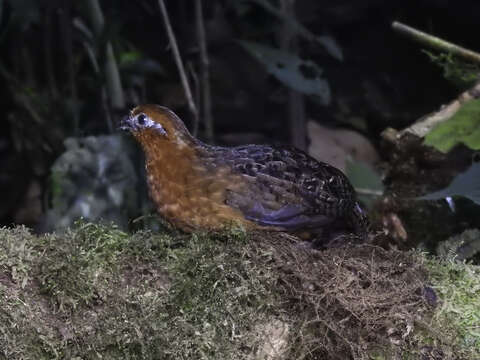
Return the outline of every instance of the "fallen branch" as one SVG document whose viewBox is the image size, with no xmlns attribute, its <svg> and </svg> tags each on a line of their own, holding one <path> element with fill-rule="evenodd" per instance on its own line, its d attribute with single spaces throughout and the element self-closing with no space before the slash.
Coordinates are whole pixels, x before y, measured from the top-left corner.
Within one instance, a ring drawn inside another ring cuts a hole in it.
<svg viewBox="0 0 480 360">
<path fill-rule="evenodd" d="M 418 30 L 399 22 L 392 22 L 392 28 L 396 31 L 409 37 L 420 43 L 428 46 L 435 49 L 453 54 L 454 55 L 476 63 L 480 63 L 480 54 L 471 50 L 459 46 L 437 37 L 428 34 Z"/>
<path fill-rule="evenodd" d="M 400 134 L 411 133 L 419 137 L 423 137 L 431 131 L 436 126 L 440 123 L 444 122 L 451 118 L 464 104 L 480 97 L 480 82 L 477 82 L 472 88 L 462 93 L 454 100 L 448 104 L 441 107 L 440 110 L 425 116 L 410 126 L 400 131 Z"/>
<path fill-rule="evenodd" d="M 382 133 L 382 137 L 388 141 L 393 141 L 406 133 L 410 133 L 422 138 L 427 134 L 437 125 L 450 119 L 460 109 L 463 104 L 475 99 L 480 98 L 480 80 L 470 89 L 462 93 L 455 99 L 448 104 L 443 106 L 437 111 L 426 115 L 408 127 L 400 131 L 390 128 L 385 129 Z M 480 54 L 464 48 L 434 36 L 425 33 L 398 22 L 393 22 L 392 27 L 395 30 L 410 37 L 419 42 L 428 46 L 477 63 L 480 63 Z"/>
</svg>

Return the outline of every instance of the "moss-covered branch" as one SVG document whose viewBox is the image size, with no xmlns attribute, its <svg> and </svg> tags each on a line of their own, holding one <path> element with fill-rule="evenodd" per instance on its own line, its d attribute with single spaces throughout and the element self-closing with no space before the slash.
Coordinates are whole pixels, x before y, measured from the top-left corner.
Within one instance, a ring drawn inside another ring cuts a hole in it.
<svg viewBox="0 0 480 360">
<path fill-rule="evenodd" d="M 392 28 L 396 31 L 409 37 L 431 48 L 439 50 L 444 52 L 448 52 L 465 59 L 480 64 L 480 54 L 471 50 L 462 47 L 437 37 L 433 36 L 404 24 L 396 21 L 392 23 Z"/>
<path fill-rule="evenodd" d="M 367 244 L 320 252 L 303 248 L 290 236 L 275 234 L 246 234 L 240 229 L 233 229 L 221 234 L 184 234 L 139 232 L 131 236 L 115 228 L 84 223 L 62 235 L 33 236 L 26 228 L 0 229 L 0 359 L 83 358 L 198 359 L 266 359 L 363 358 L 390 359 L 395 357 L 416 358 L 440 351 L 445 359 L 479 359 L 480 347 L 475 321 L 480 305 L 478 269 L 466 265 L 429 259 L 420 254 L 385 250 Z"/>
</svg>

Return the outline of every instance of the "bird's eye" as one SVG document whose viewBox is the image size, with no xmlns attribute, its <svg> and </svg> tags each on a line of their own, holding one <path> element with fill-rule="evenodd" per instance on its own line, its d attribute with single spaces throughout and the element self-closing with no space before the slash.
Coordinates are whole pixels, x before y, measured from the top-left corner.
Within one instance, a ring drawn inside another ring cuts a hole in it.
<svg viewBox="0 0 480 360">
<path fill-rule="evenodd" d="M 139 125 L 144 125 L 146 120 L 146 115 L 144 114 L 140 114 L 137 119 Z"/>
</svg>

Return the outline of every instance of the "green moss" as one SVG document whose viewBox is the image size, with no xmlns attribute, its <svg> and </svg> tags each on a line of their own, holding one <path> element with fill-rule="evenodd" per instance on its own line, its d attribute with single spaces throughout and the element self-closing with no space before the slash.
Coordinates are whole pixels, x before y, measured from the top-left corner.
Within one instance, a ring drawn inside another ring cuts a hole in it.
<svg viewBox="0 0 480 360">
<path fill-rule="evenodd" d="M 425 144 L 433 146 L 440 151 L 445 152 L 450 151 L 453 147 L 459 143 L 462 143 L 471 149 L 476 150 L 480 150 L 480 100 L 471 100 L 461 105 L 461 107 L 450 119 L 435 126 L 425 137 Z"/>
<path fill-rule="evenodd" d="M 63 357 L 98 358 L 98 353 L 107 358 L 172 359 L 214 357 L 226 358 L 239 351 L 240 346 L 254 346 L 245 335 L 253 321 L 261 318 L 269 306 L 266 288 L 268 271 L 263 271 L 264 277 L 251 265 L 245 250 L 246 234 L 237 228 L 223 235 L 203 234 L 191 236 L 140 232 L 130 236 L 113 227 L 83 223 L 62 235 L 32 236 L 25 228 L 3 229 L 1 233 L 0 263 L 2 271 L 0 279 L 13 277 L 14 281 L 0 281 L 0 329 L 4 336 L 0 338 L 0 357 L 33 359 Z"/>
<path fill-rule="evenodd" d="M 102 301 L 108 294 L 108 284 L 112 279 L 118 259 L 128 240 L 128 236 L 114 227 L 109 228 L 87 223 L 79 224 L 75 231 L 70 231 L 59 237 L 48 236 L 41 238 L 41 244 L 44 254 L 39 260 L 38 265 L 41 274 L 39 278 L 42 291 L 48 294 L 56 303 L 61 311 L 71 308 L 75 308 L 79 303 L 90 304 L 96 301 Z"/>
<path fill-rule="evenodd" d="M 256 343 L 250 334 L 252 327 L 252 320 L 259 321 L 266 318 L 272 311 L 276 299 L 271 292 L 272 282 L 275 278 L 267 269 L 258 269 L 251 258 L 250 247 L 246 246 L 244 234 L 234 234 L 220 242 L 205 235 L 191 237 L 181 251 L 176 253 L 176 261 L 172 262 L 169 269 L 171 273 L 177 274 L 177 279 L 172 285 L 170 292 L 170 304 L 174 304 L 175 308 L 169 308 L 169 320 L 173 326 L 170 334 L 174 349 L 173 358 L 219 358 L 220 354 L 225 358 L 243 348 L 255 349 Z"/>
<path fill-rule="evenodd" d="M 423 50 L 423 52 L 427 54 L 432 62 L 443 69 L 443 76 L 454 85 L 460 89 L 468 88 L 474 85 L 474 84 L 478 79 L 479 66 L 475 64 L 468 63 L 450 53 L 440 53 L 436 54 L 429 51 Z"/>
<path fill-rule="evenodd" d="M 458 345 L 458 350 L 465 358 L 474 359 L 480 359 L 480 267 L 457 262 L 453 260 L 448 260 L 428 259 L 427 264 L 433 286 L 433 288 L 437 291 L 441 301 L 437 310 L 432 320 L 432 325 L 444 332 L 445 337 L 450 337 L 451 341 Z"/>
<path fill-rule="evenodd" d="M 13 282 L 19 285 L 23 288 L 29 279 L 29 273 L 34 255 L 32 249 L 31 245 L 28 240 L 32 237 L 28 229 L 22 226 L 9 230 L 5 228 L 0 229 L 0 269 L 4 274 L 7 272 L 9 273 Z"/>
<path fill-rule="evenodd" d="M 222 234 L 186 234 L 141 232 L 130 235 L 115 228 L 81 222 L 75 229 L 61 235 L 34 236 L 24 228 L 0 229 L 0 359 L 48 359 L 52 358 L 115 359 L 253 359 L 269 351 L 265 344 L 267 331 L 287 329 L 287 336 L 282 341 L 291 341 L 285 348 L 295 357 L 316 358 L 319 340 L 333 340 L 332 333 L 306 333 L 323 329 L 318 326 L 331 318 L 312 321 L 304 316 L 315 311 L 305 299 L 315 296 L 348 301 L 343 292 L 356 283 L 355 279 L 375 264 L 367 262 L 362 266 L 363 253 L 369 259 L 369 251 L 365 247 L 352 264 L 340 250 L 318 253 L 312 258 L 307 251 L 298 256 L 286 245 L 277 253 L 267 244 L 277 244 L 275 239 L 262 245 L 259 240 L 236 227 Z M 430 259 L 426 262 L 433 286 L 442 300 L 432 316 L 423 319 L 434 331 L 415 329 L 415 343 L 425 346 L 439 347 L 436 332 L 448 336 L 449 345 L 442 344 L 445 353 L 453 349 L 468 359 L 477 359 L 479 354 L 478 330 L 479 288 L 478 271 L 473 267 Z M 325 289 L 313 278 L 302 278 L 295 273 L 295 266 L 321 268 L 323 262 L 335 272 L 344 272 L 347 276 L 337 291 L 333 282 Z M 380 354 L 395 354 L 396 350 L 379 342 L 376 359 L 389 358 Z M 381 269 L 388 268 L 389 252 L 381 251 L 376 256 L 383 260 Z M 420 349 L 410 348 L 404 352 L 404 359 L 420 354 Z M 343 331 L 341 323 L 334 331 Z M 308 340 L 299 347 L 301 338 Z M 358 270 L 352 274 L 349 265 Z M 345 322 L 345 313 L 338 313 Z M 301 259 L 313 259 L 312 264 Z M 344 330 L 350 336 L 348 325 Z M 404 256 L 395 252 L 393 257 Z M 338 267 L 345 262 L 346 268 Z"/>
<path fill-rule="evenodd" d="M 23 358 L 30 359 L 52 358 L 58 356 L 59 342 L 45 316 L 45 304 L 32 288 L 31 284 L 35 279 L 35 261 L 38 257 L 38 253 L 35 249 L 37 238 L 30 233 L 25 227 L 17 227 L 13 229 L 0 228 L 0 358 L 9 359 Z"/>
</svg>

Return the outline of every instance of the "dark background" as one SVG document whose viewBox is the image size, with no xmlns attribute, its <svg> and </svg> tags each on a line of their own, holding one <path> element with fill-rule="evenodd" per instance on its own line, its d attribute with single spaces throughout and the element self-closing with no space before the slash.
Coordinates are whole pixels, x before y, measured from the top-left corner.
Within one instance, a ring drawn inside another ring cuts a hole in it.
<svg viewBox="0 0 480 360">
<path fill-rule="evenodd" d="M 169 106 L 182 117 L 190 129 L 194 123 L 186 102 L 172 55 L 157 1 L 104 0 L 99 3 L 106 23 L 101 33 L 95 33 L 86 2 L 60 1 L 10 0 L 1 3 L 0 28 L 0 104 L 2 111 L 0 139 L 0 225 L 8 225 L 19 221 L 35 226 L 50 205 L 49 168 L 64 149 L 63 140 L 68 137 L 111 133 L 113 125 L 136 103 L 151 102 Z M 311 60 L 321 68 L 331 90 L 331 101 L 326 107 L 308 95 L 304 98 L 306 116 L 326 126 L 356 128 L 377 145 L 380 132 L 387 127 L 402 128 L 457 96 L 461 89 L 445 79 L 441 68 L 432 63 L 420 45 L 394 32 L 391 27 L 392 21 L 399 21 L 473 50 L 478 50 L 479 1 L 418 0 L 414 1 L 348 0 L 325 1 L 299 0 L 295 2 L 295 19 L 314 34 L 331 36 L 343 52 L 343 61 L 336 60 L 322 47 L 300 38 L 296 42 L 295 51 L 301 58 Z M 265 71 L 264 67 L 240 46 L 236 40 L 253 41 L 276 48 L 280 47 L 282 22 L 259 5 L 248 1 L 209 0 L 202 3 L 210 63 L 210 80 L 215 144 L 235 144 L 249 142 L 292 142 L 292 133 L 287 111 L 288 89 Z M 166 5 L 183 59 L 190 71 L 190 82 L 194 83 L 192 74 L 199 76 L 199 54 L 193 0 L 167 1 Z M 125 97 L 124 108 L 115 108 L 105 88 L 105 49 L 107 42 L 113 45 Z M 206 140 L 204 124 L 200 122 L 198 137 Z M 352 118 L 361 119 L 361 126 L 353 122 Z M 26 201 L 31 194 L 37 200 Z M 92 55 L 99 66 L 96 71 Z"/>
</svg>

